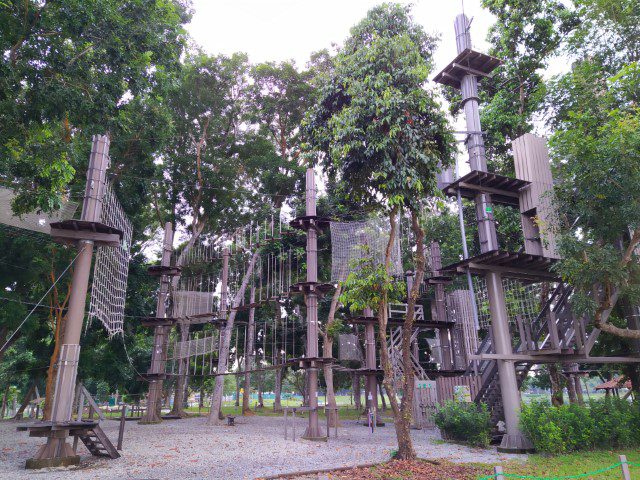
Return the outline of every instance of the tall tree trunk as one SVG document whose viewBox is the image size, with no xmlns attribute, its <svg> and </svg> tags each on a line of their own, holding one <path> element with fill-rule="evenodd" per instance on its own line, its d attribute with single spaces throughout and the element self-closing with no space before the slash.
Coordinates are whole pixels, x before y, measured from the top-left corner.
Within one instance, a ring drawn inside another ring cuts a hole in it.
<svg viewBox="0 0 640 480">
<path fill-rule="evenodd" d="M 387 347 L 387 337 L 386 333 L 388 322 L 388 295 L 384 287 L 381 300 L 377 306 L 378 332 L 381 362 L 384 372 L 384 378 L 383 383 L 389 395 L 389 400 L 393 414 L 398 447 L 397 459 L 410 459 L 415 458 L 415 454 L 410 433 L 412 399 L 414 378 L 410 358 L 410 341 L 414 312 L 409 306 L 415 305 L 415 298 L 410 294 L 408 310 L 403 327 L 403 335 L 402 342 L 405 377 L 402 387 L 410 386 L 408 390 L 404 390 L 403 399 L 399 405 L 395 388 L 393 384 L 394 373 L 392 364 Z M 391 273 L 391 257 L 396 238 L 397 228 L 396 217 L 400 208 L 394 206 L 389 214 L 390 230 L 388 243 L 385 252 L 385 269 L 388 278 Z M 418 286 L 420 278 L 415 280 L 414 285 Z M 405 356 L 409 356 L 409 362 L 406 362 Z M 418 265 L 415 272 L 418 277 Z M 424 249 L 421 255 L 424 259 Z M 418 258 L 421 253 L 417 252 Z"/>
<path fill-rule="evenodd" d="M 0 420 L 4 419 L 6 413 L 8 396 L 10 387 L 10 383 L 7 383 L 7 385 L 3 394 L 2 403 L 2 405 L 0 409 Z"/>
<path fill-rule="evenodd" d="M 551 399 L 552 405 L 556 406 L 560 406 L 564 404 L 562 381 L 557 364 L 548 364 L 547 366 L 549 374 L 551 386 Z"/>
<path fill-rule="evenodd" d="M 264 408 L 263 395 L 263 386 L 264 372 L 260 372 L 258 375 L 258 397 L 257 404 L 258 402 L 257 408 L 261 408 L 260 409 Z"/>
<path fill-rule="evenodd" d="M 385 411 L 387 410 L 387 406 L 384 393 L 382 380 L 378 379 L 378 384 L 379 388 L 378 388 L 381 400 L 382 406 L 382 410 Z"/>
<path fill-rule="evenodd" d="M 323 339 L 323 357 L 330 360 L 333 356 L 333 335 L 332 328 L 335 323 L 335 315 L 339 305 L 339 298 L 341 294 L 342 286 L 339 282 L 333 295 L 325 329 L 321 331 Z M 327 417 L 330 427 L 335 427 L 338 425 L 339 417 L 337 410 L 337 405 L 334 386 L 333 375 L 333 369 L 331 364 L 327 362 L 323 366 L 323 370 L 326 387 L 326 405 L 329 409 L 327 413 Z"/>
<path fill-rule="evenodd" d="M 231 337 L 232 332 L 237 311 L 245 292 L 248 283 L 259 255 L 257 250 L 253 255 L 247 269 L 244 274 L 241 286 L 237 293 L 233 303 L 233 307 L 227 319 L 225 327 L 223 331 L 222 341 L 220 347 L 217 372 L 212 400 L 212 406 L 208 421 L 209 425 L 220 424 L 220 421 L 224 418 L 222 414 L 222 401 L 224 386 L 224 378 L 223 374 L 227 372 L 228 366 Z"/>
<path fill-rule="evenodd" d="M 234 375 L 235 379 L 236 387 L 236 393 L 234 406 L 239 408 L 240 404 L 240 376 L 238 375 Z"/>
<path fill-rule="evenodd" d="M 174 401 L 170 415 L 182 417 L 187 416 L 184 410 L 184 398 L 187 385 L 189 358 L 180 359 L 179 369 L 179 373 L 177 377 L 174 395 Z M 180 323 L 181 342 L 185 342 L 188 340 L 189 332 L 189 325 L 185 323 Z"/>
<path fill-rule="evenodd" d="M 254 368 L 255 350 L 255 308 L 250 306 L 249 314 L 248 329 L 245 347 L 245 366 L 244 387 L 242 411 L 242 415 L 252 415 L 250 404 L 251 382 L 251 375 L 249 372 Z M 250 303 L 252 306 L 255 302 L 255 285 L 252 284 L 250 292 Z"/>
<path fill-rule="evenodd" d="M 354 406 L 357 411 L 362 410 L 361 395 L 360 375 L 354 373 L 352 377 L 352 387 L 354 402 Z"/>
<path fill-rule="evenodd" d="M 275 380 L 274 403 L 274 407 L 273 405 L 274 412 L 282 412 L 283 410 L 281 402 L 282 385 L 283 367 L 282 365 L 275 370 Z"/>
</svg>

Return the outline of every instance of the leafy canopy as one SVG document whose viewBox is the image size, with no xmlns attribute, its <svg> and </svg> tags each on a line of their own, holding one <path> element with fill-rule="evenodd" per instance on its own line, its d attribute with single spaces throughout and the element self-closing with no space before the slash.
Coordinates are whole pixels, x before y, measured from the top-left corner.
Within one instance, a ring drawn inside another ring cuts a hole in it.
<svg viewBox="0 0 640 480">
<path fill-rule="evenodd" d="M 365 19 L 354 27 L 342 50 L 336 56 L 334 66 L 321 90 L 319 102 L 307 117 L 305 128 L 311 147 L 321 152 L 324 165 L 330 172 L 338 172 L 350 197 L 364 204 L 383 206 L 404 205 L 417 206 L 421 199 L 436 192 L 435 175 L 441 165 L 446 167 L 453 162 L 453 141 L 445 118 L 431 92 L 424 88 L 432 67 L 432 55 L 437 39 L 425 33 L 422 27 L 413 22 L 408 7 L 391 4 L 383 4 L 369 11 Z"/>
</svg>

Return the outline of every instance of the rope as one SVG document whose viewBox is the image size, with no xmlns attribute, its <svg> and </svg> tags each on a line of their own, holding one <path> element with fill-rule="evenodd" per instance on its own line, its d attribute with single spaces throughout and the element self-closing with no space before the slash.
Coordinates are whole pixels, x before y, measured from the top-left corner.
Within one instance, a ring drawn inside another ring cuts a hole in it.
<svg viewBox="0 0 640 480">
<path fill-rule="evenodd" d="M 26 322 L 35 310 L 42 302 L 59 281 L 65 274 L 84 250 L 86 246 L 83 246 L 78 252 L 74 258 L 58 277 L 55 281 L 44 294 L 37 303 L 19 325 L 13 332 L 11 335 L 0 349 L 0 353 L 4 352 L 4 351 L 10 344 L 13 338 Z"/>
<path fill-rule="evenodd" d="M 544 477 L 503 473 L 487 475 L 488 476 L 479 477 L 478 480 L 488 480 L 500 478 L 514 478 L 532 480 L 565 480 L 585 478 L 590 477 L 604 473 L 620 467 L 623 463 L 619 462 L 595 471 L 579 474 L 566 476 Z M 640 463 L 626 462 L 627 466 L 639 467 Z"/>
</svg>

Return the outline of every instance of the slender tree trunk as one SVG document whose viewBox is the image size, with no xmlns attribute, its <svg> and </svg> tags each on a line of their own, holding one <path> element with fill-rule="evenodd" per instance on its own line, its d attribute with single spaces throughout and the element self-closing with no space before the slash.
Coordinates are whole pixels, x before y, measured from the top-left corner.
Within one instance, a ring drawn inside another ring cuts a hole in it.
<svg viewBox="0 0 640 480">
<path fill-rule="evenodd" d="M 180 360 L 179 369 L 179 373 L 177 377 L 174 395 L 174 401 L 170 415 L 173 415 L 183 417 L 187 416 L 184 410 L 184 397 L 187 386 L 187 382 L 189 359 L 185 358 Z M 181 341 L 185 343 L 188 339 L 189 333 L 189 325 L 185 323 L 180 324 Z"/>
<path fill-rule="evenodd" d="M 339 303 L 339 298 L 341 294 L 342 287 L 339 282 L 333 295 L 327 322 L 325 329 L 321 332 L 323 339 L 323 357 L 327 359 L 331 359 L 333 355 L 333 343 L 332 328 L 335 323 L 335 316 Z M 337 410 L 337 405 L 333 377 L 333 369 L 331 363 L 324 363 L 323 370 L 326 387 L 326 405 L 329 409 L 327 416 L 330 428 L 338 425 L 339 417 Z"/>
<path fill-rule="evenodd" d="M 410 295 L 408 311 L 403 328 L 403 337 L 402 342 L 405 377 L 404 387 L 410 386 L 409 391 L 405 390 L 401 404 L 399 404 L 393 383 L 394 371 L 387 347 L 387 337 L 386 333 L 388 322 L 388 296 L 385 287 L 383 291 L 382 298 L 377 307 L 378 329 L 381 362 L 384 372 L 384 378 L 383 383 L 389 395 L 389 400 L 393 414 L 398 446 L 397 459 L 410 459 L 415 458 L 415 454 L 410 433 L 412 399 L 414 378 L 410 358 L 410 339 L 413 322 L 414 311 L 410 309 L 413 295 Z M 394 206 L 389 215 L 390 229 L 389 238 L 385 253 L 385 269 L 388 278 L 391 272 L 391 262 L 392 250 L 395 243 L 397 228 L 396 217 L 400 208 Z M 405 355 L 409 356 L 409 363 L 405 359 Z M 424 259 L 424 249 L 421 255 Z M 419 285 L 417 279 L 414 285 Z M 415 305 L 415 298 L 413 298 L 413 305 Z M 418 275 L 418 267 L 415 274 Z"/>
<path fill-rule="evenodd" d="M 387 404 L 385 399 L 382 380 L 378 380 L 379 391 L 382 405 L 382 410 L 385 411 L 387 410 Z"/>
<path fill-rule="evenodd" d="M 361 399 L 361 394 L 360 375 L 354 373 L 352 377 L 352 385 L 354 404 L 355 409 L 359 412 L 362 408 Z"/>
<path fill-rule="evenodd" d="M 233 303 L 233 307 L 227 319 L 225 327 L 223 331 L 219 354 L 217 373 L 212 400 L 212 406 L 208 421 L 210 425 L 220 424 L 220 422 L 223 418 L 222 411 L 222 399 L 224 387 L 224 377 L 222 374 L 227 372 L 228 366 L 230 348 L 231 336 L 237 311 L 245 292 L 248 282 L 252 275 L 253 270 L 259 254 L 257 250 L 253 255 L 246 271 L 243 277 L 242 283 L 237 293 Z"/>
<path fill-rule="evenodd" d="M 261 372 L 258 376 L 258 404 L 257 408 L 261 408 L 260 409 L 264 408 L 263 395 L 263 386 L 264 372 Z"/>
<path fill-rule="evenodd" d="M 235 403 L 235 407 L 239 407 L 240 405 L 240 377 L 239 375 L 235 375 L 236 390 Z"/>
<path fill-rule="evenodd" d="M 283 366 L 281 366 L 275 370 L 275 381 L 274 404 L 274 412 L 282 412 L 283 410 L 281 402 L 282 382 L 283 370 Z"/>
<path fill-rule="evenodd" d="M 0 420 L 4 419 L 6 413 L 8 396 L 10 387 L 10 383 L 7 383 L 7 385 L 3 394 L 2 403 L 2 405 L 0 411 Z"/>
<path fill-rule="evenodd" d="M 250 404 L 251 382 L 251 375 L 249 372 L 254 368 L 255 352 L 255 308 L 250 306 L 247 336 L 245 348 L 245 366 L 244 389 L 242 411 L 242 415 L 252 415 Z M 255 302 L 255 287 L 252 283 L 250 293 L 250 303 L 252 306 Z"/>
</svg>

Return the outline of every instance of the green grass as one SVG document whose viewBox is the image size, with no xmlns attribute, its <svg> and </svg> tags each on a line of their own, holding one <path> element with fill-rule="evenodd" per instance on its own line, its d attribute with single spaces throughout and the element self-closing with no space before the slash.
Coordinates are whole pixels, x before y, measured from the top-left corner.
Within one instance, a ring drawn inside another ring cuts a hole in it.
<svg viewBox="0 0 640 480">
<path fill-rule="evenodd" d="M 572 475 L 578 475 L 600 470 L 611 465 L 619 462 L 618 454 L 626 455 L 629 462 L 640 463 L 640 451 L 636 450 L 620 451 L 616 452 L 601 450 L 595 450 L 556 456 L 549 456 L 537 454 L 530 455 L 528 461 L 524 464 L 511 463 L 504 466 L 505 473 L 536 476 L 553 478 Z M 616 468 L 593 477 L 584 477 L 600 480 L 618 480 L 622 478 L 621 467 Z M 640 478 L 640 467 L 631 467 L 631 478 Z"/>
</svg>

